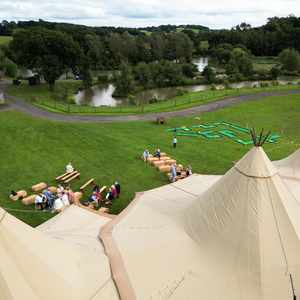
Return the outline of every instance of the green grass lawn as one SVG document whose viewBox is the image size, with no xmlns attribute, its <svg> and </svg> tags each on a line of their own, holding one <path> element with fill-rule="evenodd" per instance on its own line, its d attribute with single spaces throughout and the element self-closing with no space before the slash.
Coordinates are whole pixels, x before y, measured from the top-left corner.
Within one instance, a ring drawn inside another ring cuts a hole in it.
<svg viewBox="0 0 300 300">
<path fill-rule="evenodd" d="M 9 43 L 12 39 L 12 37 L 10 36 L 0 36 L 0 45 L 5 45 Z"/>
<path fill-rule="evenodd" d="M 238 160 L 249 148 L 229 140 L 207 140 L 203 138 L 183 137 L 178 137 L 178 148 L 173 150 L 171 146 L 172 134 L 166 131 L 167 128 L 194 125 L 204 122 L 224 120 L 245 126 L 268 129 L 283 135 L 278 144 L 266 144 L 265 149 L 273 160 L 285 157 L 299 147 L 300 139 L 299 135 L 300 129 L 300 95 L 271 97 L 259 102 L 250 102 L 224 109 L 214 113 L 203 114 L 200 121 L 193 117 L 169 119 L 167 125 L 160 126 L 150 122 L 138 122 L 103 124 L 77 124 L 49 121 L 30 117 L 18 112 L 0 112 L 0 167 L 0 205 L 6 208 L 28 210 L 28 212 L 11 211 L 12 213 L 29 224 L 35 226 L 51 217 L 51 214 L 43 212 L 33 212 L 33 207 L 24 207 L 20 202 L 14 203 L 8 200 L 8 195 L 11 189 L 29 189 L 33 184 L 43 181 L 54 185 L 54 178 L 63 172 L 66 165 L 70 160 L 81 173 L 81 179 L 73 183 L 72 187 L 75 191 L 88 179 L 94 177 L 102 185 L 111 185 L 115 179 L 121 182 L 123 191 L 121 198 L 115 202 L 112 208 L 112 213 L 118 213 L 132 200 L 135 192 L 151 189 L 167 183 L 165 175 L 161 174 L 154 168 L 143 163 L 139 158 L 144 148 L 148 148 L 152 151 L 158 146 L 179 162 L 185 164 L 191 164 L 194 172 L 209 174 L 222 174 L 232 166 L 232 161 Z"/>
</svg>

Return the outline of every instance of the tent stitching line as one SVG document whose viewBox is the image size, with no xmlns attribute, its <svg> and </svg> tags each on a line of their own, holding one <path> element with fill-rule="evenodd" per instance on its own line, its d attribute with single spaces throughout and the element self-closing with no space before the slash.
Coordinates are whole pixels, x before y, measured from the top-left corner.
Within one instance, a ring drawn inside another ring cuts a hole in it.
<svg viewBox="0 0 300 300">
<path fill-rule="evenodd" d="M 283 252 L 285 262 L 286 264 L 286 268 L 288 274 L 289 272 L 289 268 L 287 256 L 283 243 L 283 242 L 279 227 L 278 219 L 275 213 L 273 201 L 270 190 L 269 182 L 267 185 L 267 187 L 268 191 L 272 209 L 272 211 L 275 221 L 277 231 L 279 236 L 280 244 L 281 247 Z"/>
<path fill-rule="evenodd" d="M 199 196 L 195 194 L 185 190 L 182 188 L 178 187 L 174 185 L 171 186 L 174 188 L 180 190 L 186 193 L 191 195 L 196 198 Z"/>
<path fill-rule="evenodd" d="M 247 177 L 254 178 L 260 178 L 264 179 L 267 178 L 271 178 L 278 174 L 278 171 L 277 171 L 273 174 L 269 176 L 255 176 L 247 174 L 240 170 L 235 166 L 234 167 L 235 171 L 236 170 L 241 174 Z"/>
<path fill-rule="evenodd" d="M 100 286 L 96 291 L 94 294 L 95 295 L 93 295 L 88 299 L 92 300 L 97 296 L 98 292 L 104 288 L 109 282 L 111 279 L 112 278 L 109 278 L 101 285 Z"/>
<path fill-rule="evenodd" d="M 4 212 L 0 219 L 0 223 L 3 221 L 7 213 L 5 210 Z"/>
</svg>

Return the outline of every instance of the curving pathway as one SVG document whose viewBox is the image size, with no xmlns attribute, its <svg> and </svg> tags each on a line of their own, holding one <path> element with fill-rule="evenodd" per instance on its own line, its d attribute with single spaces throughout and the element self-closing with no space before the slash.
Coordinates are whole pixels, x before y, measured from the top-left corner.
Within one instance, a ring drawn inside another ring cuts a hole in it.
<svg viewBox="0 0 300 300">
<path fill-rule="evenodd" d="M 157 113 L 149 113 L 137 115 L 110 115 L 112 116 L 95 115 L 62 114 L 44 110 L 33 105 L 23 100 L 10 96 L 5 96 L 9 100 L 7 105 L 0 107 L 0 111 L 5 110 L 15 110 L 20 111 L 35 117 L 66 122 L 88 122 L 86 123 L 99 122 L 101 123 L 110 122 L 145 121 L 157 120 L 155 119 L 160 116 L 169 117 L 183 117 L 191 115 L 195 115 L 206 112 L 216 111 L 220 109 L 238 104 L 242 102 L 257 101 L 261 100 L 266 97 L 275 96 L 282 96 L 300 94 L 300 89 L 295 90 L 285 91 L 263 92 L 254 94 L 229 97 L 225 98 L 225 99 L 189 108 L 176 111 Z M 7 83 L 0 83 L 0 93 L 4 91 L 7 86 Z"/>
</svg>

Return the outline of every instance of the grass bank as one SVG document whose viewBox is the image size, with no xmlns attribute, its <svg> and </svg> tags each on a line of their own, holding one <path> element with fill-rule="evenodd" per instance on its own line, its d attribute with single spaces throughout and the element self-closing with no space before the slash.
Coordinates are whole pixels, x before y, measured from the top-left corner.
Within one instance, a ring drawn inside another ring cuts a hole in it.
<svg viewBox="0 0 300 300">
<path fill-rule="evenodd" d="M 103 124 L 65 123 L 32 118 L 19 112 L 0 112 L 0 167 L 0 206 L 16 210 L 11 212 L 29 224 L 35 226 L 50 218 L 52 214 L 35 212 L 33 207 L 24 207 L 20 202 L 14 203 L 8 200 L 8 195 L 11 189 L 28 189 L 35 183 L 45 181 L 50 184 L 54 184 L 54 179 L 58 174 L 62 173 L 67 162 L 71 161 L 81 173 L 81 179 L 72 184 L 72 189 L 77 190 L 83 182 L 93 177 L 102 185 L 110 185 L 115 179 L 121 182 L 123 191 L 121 198 L 115 202 L 112 208 L 112 212 L 117 213 L 124 209 L 133 198 L 135 192 L 146 190 L 166 184 L 168 179 L 154 168 L 144 164 L 139 157 L 145 147 L 152 149 L 159 147 L 183 164 L 191 164 L 194 172 L 208 174 L 222 174 L 232 166 L 232 161 L 238 160 L 250 147 L 243 146 L 225 138 L 220 140 L 208 140 L 204 138 L 178 137 L 178 148 L 174 150 L 171 145 L 172 135 L 165 130 L 170 127 L 174 127 L 194 125 L 200 122 L 209 122 L 222 120 L 237 123 L 244 126 L 269 129 L 282 135 L 278 144 L 267 144 L 264 148 L 273 160 L 283 158 L 298 148 L 300 141 L 299 135 L 300 129 L 300 95 L 288 95 L 290 96 L 270 97 L 258 102 L 249 102 L 212 113 L 203 114 L 200 121 L 192 117 L 169 119 L 167 125 L 160 126 L 150 122 L 138 122 Z M 17 211 L 24 209 L 28 212 Z"/>
<path fill-rule="evenodd" d="M 67 81 L 58 81 L 56 86 L 57 90 L 63 90 L 67 88 L 69 92 L 69 101 L 59 101 L 54 98 L 47 85 L 43 84 L 38 86 L 30 86 L 24 83 L 19 86 L 10 86 L 8 90 L 8 94 L 29 101 L 33 104 L 47 110 L 62 113 L 91 114 L 98 114 L 102 115 L 113 114 L 137 114 L 146 113 L 163 112 L 179 110 L 223 99 L 226 97 L 251 94 L 268 91 L 284 91 L 298 89 L 299 85 L 273 86 L 258 88 L 245 88 L 237 89 L 215 90 L 211 90 L 189 93 L 184 94 L 165 101 L 149 104 L 142 106 L 132 106 L 104 107 L 93 107 L 86 105 L 77 105 L 72 103 L 72 96 L 81 84 L 81 81 L 75 81 L 69 80 Z"/>
</svg>

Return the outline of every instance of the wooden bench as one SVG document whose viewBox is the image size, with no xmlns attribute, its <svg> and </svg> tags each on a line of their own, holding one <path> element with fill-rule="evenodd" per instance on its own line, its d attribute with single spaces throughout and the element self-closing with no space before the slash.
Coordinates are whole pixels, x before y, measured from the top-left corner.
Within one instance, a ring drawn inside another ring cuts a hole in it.
<svg viewBox="0 0 300 300">
<path fill-rule="evenodd" d="M 70 173 L 65 173 L 55 178 L 56 181 L 59 181 L 67 175 Z"/>
<path fill-rule="evenodd" d="M 80 191 L 84 191 L 85 188 L 89 185 L 93 183 L 94 183 L 95 179 L 93 178 L 89 180 L 85 183 L 85 184 L 80 187 Z"/>
<path fill-rule="evenodd" d="M 65 181 L 77 174 L 80 173 L 78 171 L 74 171 L 70 173 L 68 173 L 63 177 L 59 180 L 63 182 Z"/>
<path fill-rule="evenodd" d="M 64 183 L 67 184 L 74 180 L 74 179 L 78 178 L 79 180 L 80 176 L 80 173 L 76 172 L 76 174 L 75 174 L 71 177 L 70 177 L 66 180 L 64 180 Z"/>
</svg>

